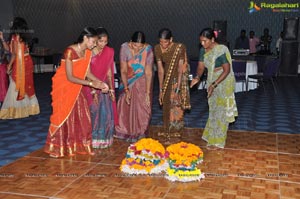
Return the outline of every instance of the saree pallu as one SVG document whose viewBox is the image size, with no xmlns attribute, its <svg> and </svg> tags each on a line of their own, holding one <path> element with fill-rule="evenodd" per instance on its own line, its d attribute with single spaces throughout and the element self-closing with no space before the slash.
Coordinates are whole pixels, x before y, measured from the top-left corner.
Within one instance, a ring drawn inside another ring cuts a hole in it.
<svg viewBox="0 0 300 199">
<path fill-rule="evenodd" d="M 129 142 L 134 142 L 146 136 L 150 123 L 151 116 L 152 96 L 152 78 L 154 77 L 149 77 L 151 80 L 148 79 L 150 84 L 149 98 L 150 102 L 150 107 L 146 103 L 146 93 L 147 78 L 145 72 L 145 65 L 153 65 L 153 54 L 152 47 L 149 45 L 145 46 L 138 54 L 130 58 L 123 56 L 123 53 L 131 55 L 130 50 L 128 44 L 124 44 L 120 54 L 120 59 L 124 61 L 128 58 L 127 65 L 127 76 L 129 92 L 131 97 L 129 106 L 126 102 L 126 94 L 123 90 L 125 85 L 121 84 L 119 88 L 120 93 L 119 99 L 117 104 L 117 108 L 119 115 L 119 124 L 115 128 L 115 137 L 125 140 Z"/>
<path fill-rule="evenodd" d="M 165 66 L 166 70 L 163 91 L 163 122 L 164 134 L 174 137 L 181 136 L 184 128 L 184 114 L 185 110 L 191 108 L 190 101 L 189 89 L 188 84 L 188 72 L 186 60 L 186 55 L 185 48 L 183 48 L 182 44 L 174 44 L 173 48 L 170 51 L 169 56 L 167 53 L 166 55 L 169 59 L 169 65 Z M 180 99 L 176 99 L 175 87 L 177 89 L 178 67 L 179 62 L 182 58 L 182 54 L 185 54 L 184 58 L 182 78 L 180 88 L 181 92 L 179 93 Z"/>
<path fill-rule="evenodd" d="M 8 88 L 8 80 L 7 69 L 7 65 L 5 64 L 0 64 L 0 102 L 3 102 L 7 92 Z"/>
<path fill-rule="evenodd" d="M 73 83 L 68 81 L 66 73 L 66 64 L 65 59 L 62 58 L 61 65 L 52 79 L 52 106 L 53 112 L 50 118 L 50 126 L 44 151 L 54 157 L 62 157 L 66 154 L 70 156 L 74 155 L 75 153 L 82 154 L 91 154 L 91 126 L 90 113 L 87 101 L 82 91 L 82 85 Z M 73 75 L 81 79 L 85 79 L 91 56 L 91 50 L 86 50 L 84 57 L 79 59 L 73 59 Z"/>
<path fill-rule="evenodd" d="M 16 55 L 16 59 L 23 60 L 22 64 L 15 61 L 12 68 L 12 74 L 9 79 L 10 80 L 9 87 L 0 112 L 0 119 L 14 119 L 28 117 L 31 115 L 35 115 L 40 113 L 39 103 L 35 95 L 34 85 L 33 80 L 33 62 L 31 56 L 27 54 L 23 54 L 23 58 L 17 57 L 20 55 Z"/>
<path fill-rule="evenodd" d="M 202 138 L 207 142 L 208 146 L 213 145 L 222 148 L 224 148 L 226 142 L 227 134 L 228 127 L 229 123 L 234 122 L 235 118 L 238 114 L 237 109 L 234 92 L 235 80 L 232 68 L 232 63 L 229 51 L 226 47 L 222 45 L 218 45 L 211 51 L 205 54 L 204 61 L 205 66 L 208 68 L 208 75 L 207 84 L 210 85 L 219 77 L 223 70 L 220 70 L 214 73 L 214 67 L 216 58 L 225 53 L 230 65 L 230 72 L 224 80 L 214 89 L 213 93 L 210 98 L 208 98 L 209 111 L 209 115 L 208 120 L 205 127 Z"/>
<path fill-rule="evenodd" d="M 88 101 L 90 109 L 91 114 L 92 128 L 92 148 L 106 148 L 112 145 L 113 141 L 114 126 L 118 123 L 118 120 L 116 106 L 116 101 L 112 101 L 109 94 L 105 94 L 98 90 L 94 90 L 97 102 L 93 99 L 92 90 L 90 87 L 84 86 L 83 89 Z M 114 51 L 112 48 L 105 46 L 101 53 L 93 56 L 91 61 L 90 68 L 91 72 L 100 80 L 107 83 L 110 81 L 114 91 L 114 59 Z M 111 74 L 111 78 L 109 79 L 107 74 L 110 68 Z"/>
</svg>

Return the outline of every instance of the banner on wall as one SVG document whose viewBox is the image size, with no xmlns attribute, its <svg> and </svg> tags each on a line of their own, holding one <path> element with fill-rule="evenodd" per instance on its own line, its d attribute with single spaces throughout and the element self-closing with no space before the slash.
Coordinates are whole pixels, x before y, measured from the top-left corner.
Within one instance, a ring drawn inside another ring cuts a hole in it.
<svg viewBox="0 0 300 199">
<path fill-rule="evenodd" d="M 257 12 L 270 11 L 270 10 L 275 13 L 289 12 L 300 12 L 300 3 L 298 2 L 279 2 L 273 3 L 265 1 L 259 2 L 254 1 L 250 1 L 250 4 L 248 9 L 250 14 L 253 13 Z"/>
</svg>

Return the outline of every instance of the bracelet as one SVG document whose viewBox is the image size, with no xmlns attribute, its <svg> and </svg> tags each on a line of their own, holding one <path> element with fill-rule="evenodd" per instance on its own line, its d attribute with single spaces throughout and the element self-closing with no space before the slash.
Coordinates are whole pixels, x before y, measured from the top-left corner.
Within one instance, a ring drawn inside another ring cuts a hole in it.
<svg viewBox="0 0 300 199">
<path fill-rule="evenodd" d="M 92 81 L 89 81 L 88 85 L 90 86 L 94 86 L 93 85 Z"/>
<path fill-rule="evenodd" d="M 129 88 L 124 88 L 125 93 L 129 92 Z"/>
<path fill-rule="evenodd" d="M 163 92 L 163 88 L 160 88 L 160 92 Z"/>
<path fill-rule="evenodd" d="M 200 80 L 200 76 L 198 75 L 194 78 Z"/>
<path fill-rule="evenodd" d="M 109 92 L 114 93 L 114 90 L 113 89 L 109 89 Z"/>
<path fill-rule="evenodd" d="M 176 94 L 177 92 L 177 95 L 180 91 L 180 89 L 176 88 L 175 91 Z"/>
<path fill-rule="evenodd" d="M 218 85 L 219 84 L 216 84 L 215 80 L 212 84 L 212 85 L 215 89 Z"/>
<path fill-rule="evenodd" d="M 96 94 L 96 90 L 93 89 L 90 93 L 92 94 Z"/>
</svg>

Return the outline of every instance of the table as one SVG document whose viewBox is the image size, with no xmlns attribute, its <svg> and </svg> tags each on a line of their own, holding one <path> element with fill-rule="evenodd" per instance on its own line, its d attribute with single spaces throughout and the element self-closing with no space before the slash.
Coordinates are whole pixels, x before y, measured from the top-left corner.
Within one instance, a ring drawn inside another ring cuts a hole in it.
<svg viewBox="0 0 300 199">
<path fill-rule="evenodd" d="M 249 74 L 250 75 L 256 74 L 258 73 L 258 69 L 257 62 L 252 60 L 247 60 L 246 67 L 246 80 Z M 243 82 L 236 82 L 235 91 L 236 92 L 241 92 L 245 90 L 246 85 L 244 85 L 245 86 L 243 90 L 243 86 Z M 249 82 L 248 85 L 248 90 L 252 90 L 257 88 L 257 83 L 253 82 Z M 256 81 L 255 79 L 254 81 Z"/>
<path fill-rule="evenodd" d="M 256 61 L 252 60 L 247 60 L 246 67 L 246 77 L 247 79 L 248 75 L 257 74 L 258 72 L 258 66 Z M 190 74 L 195 75 L 197 69 L 197 65 L 198 61 L 192 62 L 191 60 L 190 65 Z M 243 87 L 243 82 L 236 82 L 235 91 L 236 92 L 240 92 L 245 91 L 246 87 L 246 85 L 244 85 L 244 90 Z M 257 83 L 253 82 L 249 82 L 248 85 L 248 90 L 252 90 L 257 88 Z M 198 89 L 202 89 L 206 88 L 206 84 L 199 84 Z M 255 79 L 254 81 L 256 81 Z"/>
<path fill-rule="evenodd" d="M 47 57 L 53 57 L 53 53 L 30 53 L 30 54 L 34 61 L 36 66 L 37 66 L 37 72 L 39 73 L 43 72 L 41 70 L 41 64 L 42 64 L 44 59 Z"/>
</svg>

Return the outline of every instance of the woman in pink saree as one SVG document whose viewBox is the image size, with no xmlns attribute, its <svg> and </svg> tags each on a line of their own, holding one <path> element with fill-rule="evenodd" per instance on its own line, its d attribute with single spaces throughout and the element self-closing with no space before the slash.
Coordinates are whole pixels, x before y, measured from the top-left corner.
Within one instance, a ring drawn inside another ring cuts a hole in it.
<svg viewBox="0 0 300 199">
<path fill-rule="evenodd" d="M 120 62 L 122 83 L 119 88 L 120 94 L 117 107 L 119 116 L 119 123 L 115 129 L 115 137 L 131 142 L 134 142 L 146 136 L 150 122 L 151 117 L 152 91 L 153 50 L 151 46 L 145 43 L 145 36 L 143 32 L 138 31 L 133 34 L 130 42 L 122 44 L 120 52 Z"/>
<path fill-rule="evenodd" d="M 109 93 L 102 93 L 101 90 L 94 89 L 86 86 L 84 87 L 84 91 L 87 98 L 90 110 L 91 115 L 92 127 L 92 148 L 106 148 L 112 145 L 113 141 L 114 128 L 118 121 L 116 107 L 116 102 L 114 84 L 114 50 L 107 46 L 108 40 L 108 32 L 103 28 L 98 28 L 96 29 L 98 37 L 97 46 L 93 50 L 93 56 L 91 60 L 90 69 L 92 74 L 102 81 L 106 83 L 109 87 Z"/>
</svg>

